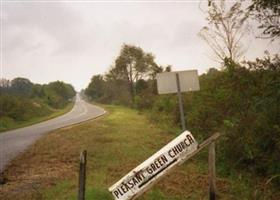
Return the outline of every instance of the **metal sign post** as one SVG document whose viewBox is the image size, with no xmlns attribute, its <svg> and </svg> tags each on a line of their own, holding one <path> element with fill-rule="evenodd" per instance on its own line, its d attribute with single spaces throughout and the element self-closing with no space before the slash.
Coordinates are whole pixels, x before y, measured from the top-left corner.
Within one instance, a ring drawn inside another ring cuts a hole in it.
<svg viewBox="0 0 280 200">
<path fill-rule="evenodd" d="M 179 104 L 179 108 L 180 112 L 181 124 L 183 132 L 185 130 L 186 130 L 185 118 L 184 113 L 182 98 L 181 90 L 180 86 L 180 82 L 179 75 L 180 74 L 176 73 L 176 77 L 177 91 L 178 98 Z"/>
<path fill-rule="evenodd" d="M 198 74 L 197 70 L 185 70 L 187 71 L 168 72 L 158 73 L 156 77 L 157 81 L 158 93 L 160 94 L 164 94 L 177 93 L 179 102 L 179 106 L 181 122 L 182 130 L 186 130 L 186 125 L 183 106 L 182 93 L 183 92 L 198 91 L 200 88 L 199 83 Z"/>
</svg>

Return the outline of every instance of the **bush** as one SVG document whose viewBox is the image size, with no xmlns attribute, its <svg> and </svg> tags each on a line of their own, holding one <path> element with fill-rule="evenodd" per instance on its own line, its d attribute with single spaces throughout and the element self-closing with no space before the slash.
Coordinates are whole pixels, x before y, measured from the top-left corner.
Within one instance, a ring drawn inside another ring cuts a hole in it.
<svg viewBox="0 0 280 200">
<path fill-rule="evenodd" d="M 47 115 L 54 111 L 52 108 L 56 108 L 55 109 L 64 107 L 69 101 L 69 100 L 75 96 L 75 90 L 71 85 L 58 81 L 47 84 L 49 85 L 32 84 L 28 79 L 22 78 L 17 78 L 11 81 L 4 79 L 0 81 L 0 93 L 1 91 L 0 100 L 0 120 L 1 118 L 0 126 L 0 130 L 4 130 L 9 128 L 13 126 L 17 123 L 30 120 L 30 119 Z"/>
<path fill-rule="evenodd" d="M 0 131 L 3 131 L 9 128 L 10 126 L 11 128 L 14 124 L 15 123 L 13 119 L 9 117 L 7 117 L 3 116 L 5 117 L 0 117 Z"/>
</svg>

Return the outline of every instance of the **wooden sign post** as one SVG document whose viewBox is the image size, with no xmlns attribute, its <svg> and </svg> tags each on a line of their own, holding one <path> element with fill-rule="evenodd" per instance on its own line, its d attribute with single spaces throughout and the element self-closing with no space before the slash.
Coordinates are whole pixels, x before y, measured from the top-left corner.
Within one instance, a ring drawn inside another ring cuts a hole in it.
<svg viewBox="0 0 280 200">
<path fill-rule="evenodd" d="M 209 182 L 209 199 L 212 200 L 216 200 L 216 195 L 217 191 L 216 186 L 216 174 L 215 157 L 215 142 L 212 142 L 209 146 L 208 166 Z"/>
<path fill-rule="evenodd" d="M 86 172 L 87 156 L 87 151 L 85 150 L 80 153 L 80 160 L 79 177 L 79 183 L 78 196 L 78 200 L 85 200 L 85 194 L 86 178 Z"/>
</svg>

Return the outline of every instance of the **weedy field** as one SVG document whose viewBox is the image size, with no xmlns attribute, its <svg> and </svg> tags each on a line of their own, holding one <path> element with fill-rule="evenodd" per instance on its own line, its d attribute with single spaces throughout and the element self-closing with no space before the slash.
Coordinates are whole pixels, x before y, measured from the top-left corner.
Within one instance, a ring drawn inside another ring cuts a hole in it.
<svg viewBox="0 0 280 200">
<path fill-rule="evenodd" d="M 86 149 L 88 153 L 86 189 L 86 199 L 99 200 L 109 200 L 113 199 L 108 190 L 109 187 L 132 169 L 143 161 L 175 137 L 174 133 L 168 133 L 149 121 L 145 115 L 131 109 L 117 106 L 104 106 L 108 113 L 104 116 L 84 123 L 54 131 L 41 139 L 25 152 L 13 161 L 9 167 L 4 173 L 6 184 L 1 185 L 0 199 L 10 200 L 19 199 L 23 200 L 38 199 L 55 200 L 68 199 L 77 199 L 78 182 L 79 154 L 81 150 Z M 142 200 L 173 200 L 196 199 L 208 199 L 207 153 L 205 150 L 197 156 L 189 160 L 166 176 L 139 199 Z M 245 178 L 242 176 L 233 175 L 226 178 L 220 177 L 218 173 L 217 185 L 219 193 L 219 199 L 275 199 L 279 198 L 279 191 L 278 194 L 266 185 L 258 185 L 249 177 Z"/>
</svg>

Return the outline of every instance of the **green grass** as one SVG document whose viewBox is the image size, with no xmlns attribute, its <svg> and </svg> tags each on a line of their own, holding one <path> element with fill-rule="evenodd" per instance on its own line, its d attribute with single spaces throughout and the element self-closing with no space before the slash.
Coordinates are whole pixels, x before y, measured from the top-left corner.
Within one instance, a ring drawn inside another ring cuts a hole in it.
<svg viewBox="0 0 280 200">
<path fill-rule="evenodd" d="M 61 129 L 54 132 L 41 139 L 19 158 L 13 162 L 10 168 L 5 173 L 10 182 L 8 187 L 4 185 L 2 194 L 5 199 L 14 199 L 9 195 L 13 194 L 21 199 L 38 199 L 35 193 L 40 194 L 40 199 L 51 200 L 71 200 L 77 199 L 77 192 L 79 153 L 81 150 L 86 149 L 88 153 L 86 190 L 86 200 L 114 200 L 108 189 L 109 187 L 175 137 L 174 133 L 167 132 L 150 122 L 146 116 L 128 108 L 116 106 L 104 106 L 108 113 L 103 117 L 77 125 Z M 205 151 L 199 154 L 174 170 L 139 198 L 139 200 L 187 200 L 208 199 L 207 159 L 205 159 Z M 235 176 L 225 178 L 218 175 L 217 185 L 220 199 L 253 199 L 256 192 L 260 195 L 259 199 L 277 199 L 278 196 L 268 191 L 257 190 L 258 186 L 253 180 L 246 179 Z M 40 185 L 36 189 L 18 190 L 21 188 L 29 188 L 25 185 L 38 182 L 39 179 Z M 24 182 L 27 176 L 29 181 Z M 20 194 L 15 192 L 20 190 Z M 17 170 L 21 173 L 16 174 Z"/>
<path fill-rule="evenodd" d="M 13 122 L 9 124 L 5 127 L 1 127 L 0 130 L 0 134 L 3 132 L 10 130 L 11 130 L 28 126 L 41 122 L 55 118 L 68 112 L 73 108 L 74 104 L 74 102 L 69 102 L 64 108 L 60 109 L 51 109 L 52 111 L 51 113 L 43 116 L 30 118 L 30 119 L 25 121 Z"/>
<path fill-rule="evenodd" d="M 145 116 L 137 114 L 137 111 L 122 107 L 110 106 L 106 107 L 110 114 L 98 121 L 94 121 L 83 126 L 79 126 L 80 132 L 72 135 L 75 138 L 80 138 L 80 148 L 88 151 L 88 169 L 86 199 L 96 199 L 109 200 L 113 199 L 111 194 L 109 192 L 107 188 L 133 168 L 147 158 L 163 145 L 173 138 L 173 135 L 166 133 L 159 129 L 148 121 Z M 76 199 L 77 192 L 76 189 L 76 179 L 71 179 L 61 181 L 54 187 L 44 191 L 44 195 L 45 199 Z M 158 199 L 171 199 L 168 195 L 161 191 L 158 185 L 155 189 L 145 195 L 142 199 L 147 199 L 151 200 Z M 69 190 L 69 188 L 73 188 L 74 190 Z M 177 198 L 171 198 L 175 200 Z M 69 132 L 67 134 L 69 137 Z"/>
</svg>

